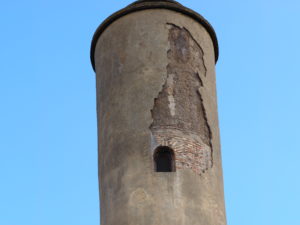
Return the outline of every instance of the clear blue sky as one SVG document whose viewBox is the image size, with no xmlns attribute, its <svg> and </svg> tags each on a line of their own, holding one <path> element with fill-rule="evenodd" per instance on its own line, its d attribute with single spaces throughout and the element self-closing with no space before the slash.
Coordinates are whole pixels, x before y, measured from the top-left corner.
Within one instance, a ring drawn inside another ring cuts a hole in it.
<svg viewBox="0 0 300 225">
<path fill-rule="evenodd" d="M 18 1 L 1 1 L 0 14 L 1 42 L 0 61 L 0 179 L 0 225 L 99 225 L 97 165 L 97 140 L 95 94 L 95 77 L 89 59 L 90 42 L 95 29 L 108 15 L 132 2 L 128 0 L 97 1 L 93 0 L 77 1 L 40 0 Z M 300 4 L 299 0 L 229 0 L 225 1 L 181 0 L 180 2 L 200 13 L 213 25 L 218 36 L 220 47 L 220 57 L 217 66 L 217 80 L 225 191 L 228 225 L 299 225 L 300 183 L 299 146 L 300 130 L 300 75 L 299 71 L 300 61 Z"/>
</svg>

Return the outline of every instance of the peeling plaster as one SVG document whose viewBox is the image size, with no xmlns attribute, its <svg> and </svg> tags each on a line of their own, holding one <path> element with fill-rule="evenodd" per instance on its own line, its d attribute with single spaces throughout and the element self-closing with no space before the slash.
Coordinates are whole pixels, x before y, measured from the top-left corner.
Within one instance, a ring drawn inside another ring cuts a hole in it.
<svg viewBox="0 0 300 225">
<path fill-rule="evenodd" d="M 204 53 L 200 45 L 186 28 L 182 28 L 176 25 L 168 23 L 170 48 L 167 52 L 169 62 L 167 66 L 167 77 L 163 86 L 157 97 L 154 100 L 154 108 L 151 110 L 153 121 L 150 128 L 156 146 L 162 145 L 166 145 L 170 147 L 175 151 L 176 165 L 176 169 L 190 169 L 200 175 L 213 165 L 212 133 L 207 118 L 204 102 L 201 93 L 205 88 L 202 78 L 205 79 L 207 70 L 204 60 Z"/>
<path fill-rule="evenodd" d="M 174 87 L 173 89 L 174 85 L 174 76 L 176 75 L 172 74 L 169 74 L 171 75 L 168 75 L 167 81 L 166 86 L 167 84 L 167 90 L 169 103 L 169 107 L 171 116 L 175 116 L 176 107 L 176 103 L 174 97 Z"/>
</svg>

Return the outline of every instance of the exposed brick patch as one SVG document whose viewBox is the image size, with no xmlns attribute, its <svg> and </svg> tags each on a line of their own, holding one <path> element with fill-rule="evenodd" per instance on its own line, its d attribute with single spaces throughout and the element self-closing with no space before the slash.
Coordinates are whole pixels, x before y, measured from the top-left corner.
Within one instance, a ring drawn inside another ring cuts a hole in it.
<svg viewBox="0 0 300 225">
<path fill-rule="evenodd" d="M 189 134 L 184 134 L 182 131 L 174 129 L 165 129 L 160 127 L 160 128 L 152 130 L 157 145 L 167 146 L 173 149 L 175 153 L 175 160 L 176 170 L 181 169 L 191 169 L 194 173 L 200 174 L 205 171 L 212 166 L 211 153 L 210 147 L 203 143 L 201 139 L 195 135 Z"/>
<path fill-rule="evenodd" d="M 211 131 L 207 121 L 206 112 L 203 103 L 199 88 L 204 87 L 201 78 L 206 76 L 206 68 L 204 63 L 203 52 L 200 46 L 195 40 L 187 29 L 178 27 L 172 24 L 168 24 L 169 28 L 169 40 L 170 48 L 167 53 L 169 61 L 167 68 L 167 77 L 166 81 L 157 97 L 154 101 L 154 105 L 152 112 L 153 122 L 150 127 L 154 138 L 157 145 L 168 146 L 174 150 L 176 161 L 176 169 L 180 169 L 185 168 L 190 169 L 196 173 L 200 174 L 212 166 L 213 161 L 212 156 Z"/>
</svg>

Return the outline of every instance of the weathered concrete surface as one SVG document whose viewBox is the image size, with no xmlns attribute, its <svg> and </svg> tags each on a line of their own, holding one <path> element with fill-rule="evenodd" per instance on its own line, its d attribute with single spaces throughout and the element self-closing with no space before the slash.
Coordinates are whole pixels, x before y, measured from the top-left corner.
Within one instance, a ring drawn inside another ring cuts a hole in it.
<svg viewBox="0 0 300 225">
<path fill-rule="evenodd" d="M 179 13 L 163 9 L 152 9 L 132 13 L 113 22 L 103 33 L 98 40 L 95 52 L 95 63 L 97 86 L 97 98 L 99 149 L 99 173 L 101 200 L 101 225 L 226 225 L 223 189 L 223 184 L 221 160 L 215 82 L 215 60 L 213 43 L 207 31 L 198 23 L 192 19 Z M 158 145 L 173 145 L 176 159 L 176 173 L 158 173 L 154 171 L 153 152 Z"/>
</svg>

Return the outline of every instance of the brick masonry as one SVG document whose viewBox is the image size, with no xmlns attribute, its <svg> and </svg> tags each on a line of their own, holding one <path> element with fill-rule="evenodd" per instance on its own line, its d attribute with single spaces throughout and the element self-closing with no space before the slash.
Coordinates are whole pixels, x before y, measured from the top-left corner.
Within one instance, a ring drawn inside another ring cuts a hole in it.
<svg viewBox="0 0 300 225">
<path fill-rule="evenodd" d="M 158 96 L 154 101 L 154 107 L 152 110 L 153 123 L 150 127 L 154 138 L 155 146 L 168 146 L 174 150 L 177 170 L 184 169 L 189 169 L 199 175 L 211 167 L 213 163 L 212 155 L 211 132 L 206 117 L 205 109 L 199 89 L 203 87 L 202 78 L 206 78 L 206 69 L 203 56 L 203 51 L 187 29 L 179 27 L 173 24 L 168 24 L 169 32 L 169 42 L 170 48 L 167 53 L 169 62 L 167 66 L 167 78 Z"/>
<path fill-rule="evenodd" d="M 167 128 L 169 129 L 163 128 L 154 128 L 153 131 L 155 146 L 167 146 L 173 149 L 175 154 L 175 160 L 176 170 L 185 169 L 190 169 L 194 172 L 199 175 L 205 171 L 212 166 L 211 148 L 202 142 L 201 139 L 197 135 L 184 133 L 183 131 Z"/>
</svg>

